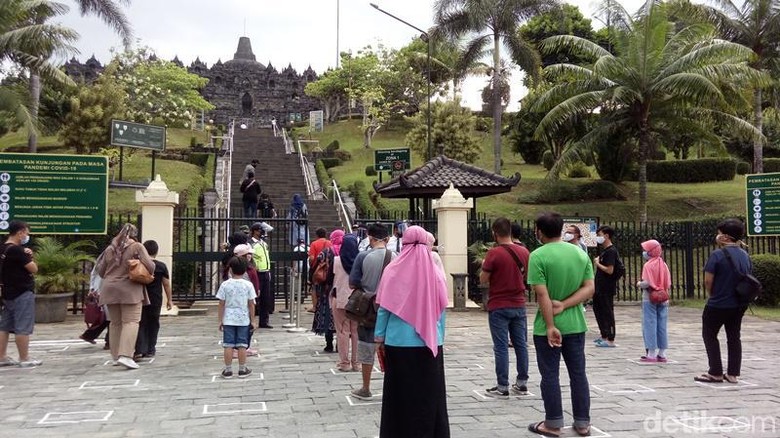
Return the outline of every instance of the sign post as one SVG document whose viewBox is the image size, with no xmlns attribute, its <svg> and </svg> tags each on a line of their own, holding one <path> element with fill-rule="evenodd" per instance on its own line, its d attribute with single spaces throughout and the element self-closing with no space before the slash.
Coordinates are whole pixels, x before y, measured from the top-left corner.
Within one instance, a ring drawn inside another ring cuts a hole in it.
<svg viewBox="0 0 780 438">
<path fill-rule="evenodd" d="M 33 233 L 44 234 L 105 234 L 107 229 L 108 158 L 104 156 L 25 154 L 1 153 L 0 158 L 0 231 L 8 230 L 10 220 L 21 220 L 27 223 Z"/>
<path fill-rule="evenodd" d="M 766 173 L 760 174 L 746 175 L 746 228 L 748 236 L 780 236 L 780 173 Z"/>
<path fill-rule="evenodd" d="M 152 150 L 152 174 L 151 179 L 154 180 L 154 172 L 156 156 L 156 151 L 165 151 L 166 141 L 166 128 L 162 126 L 149 125 L 117 120 L 112 120 L 111 125 L 111 145 L 120 147 L 120 161 L 119 180 L 122 181 L 123 167 L 123 154 L 125 146 L 130 147 Z"/>
<path fill-rule="evenodd" d="M 379 172 L 384 171 L 402 172 L 411 168 L 411 156 L 409 148 L 400 148 L 398 149 L 391 149 L 375 150 L 374 157 L 375 158 L 374 165 L 375 170 Z"/>
</svg>

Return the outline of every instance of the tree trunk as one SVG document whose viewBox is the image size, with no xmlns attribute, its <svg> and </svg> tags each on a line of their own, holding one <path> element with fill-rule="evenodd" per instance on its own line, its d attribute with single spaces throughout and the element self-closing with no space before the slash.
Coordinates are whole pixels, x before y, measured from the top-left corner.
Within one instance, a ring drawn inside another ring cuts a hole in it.
<svg viewBox="0 0 780 438">
<path fill-rule="evenodd" d="M 638 173 L 639 197 L 639 221 L 643 224 L 647 222 L 647 155 L 649 148 L 649 134 L 647 131 L 646 127 L 641 127 L 640 130 L 639 141 L 638 162 L 639 166 Z"/>
<path fill-rule="evenodd" d="M 28 153 L 37 153 L 37 133 L 38 117 L 41 89 L 41 82 L 40 77 L 35 70 L 31 70 L 30 73 L 29 85 L 30 99 L 30 113 L 32 121 L 35 125 L 29 130 L 28 139 Z"/>
<path fill-rule="evenodd" d="M 494 33 L 493 66 L 493 72 L 491 80 L 493 109 L 493 119 L 494 123 L 493 132 L 494 154 L 494 171 L 497 175 L 501 173 L 501 121 L 502 116 L 501 97 L 499 88 L 500 66 L 500 54 L 499 35 Z"/>
<path fill-rule="evenodd" d="M 761 88 L 756 88 L 754 92 L 754 125 L 759 132 L 763 132 L 762 92 Z M 763 145 L 760 137 L 756 137 L 753 142 L 753 173 L 763 173 Z"/>
</svg>

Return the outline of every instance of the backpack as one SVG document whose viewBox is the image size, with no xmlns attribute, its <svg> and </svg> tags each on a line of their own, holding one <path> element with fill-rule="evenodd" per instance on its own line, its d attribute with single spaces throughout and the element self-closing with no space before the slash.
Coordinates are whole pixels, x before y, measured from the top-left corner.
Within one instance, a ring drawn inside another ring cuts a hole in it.
<svg viewBox="0 0 780 438">
<path fill-rule="evenodd" d="M 273 215 L 273 203 L 269 200 L 262 199 L 258 204 L 259 217 L 266 218 L 271 218 Z"/>
<path fill-rule="evenodd" d="M 331 262 L 333 255 L 331 248 L 324 248 L 317 258 L 317 262 L 312 275 L 312 283 L 318 285 L 327 284 L 330 277 L 332 275 Z"/>
<path fill-rule="evenodd" d="M 732 258 L 730 253 L 724 248 L 722 249 L 733 270 L 737 273 L 739 278 L 735 288 L 737 299 L 740 304 L 751 304 L 757 300 L 761 295 L 763 291 L 763 286 L 759 280 L 750 273 L 741 273 Z"/>
<path fill-rule="evenodd" d="M 303 225 L 307 224 L 307 215 L 308 217 L 306 210 L 302 208 L 294 208 L 292 211 L 292 219 L 296 219 L 296 223 L 299 225 Z"/>
<path fill-rule="evenodd" d="M 619 256 L 617 259 L 616 257 L 616 262 L 613 270 L 612 277 L 614 280 L 618 280 L 621 278 L 625 276 L 626 270 L 624 265 Z"/>
</svg>

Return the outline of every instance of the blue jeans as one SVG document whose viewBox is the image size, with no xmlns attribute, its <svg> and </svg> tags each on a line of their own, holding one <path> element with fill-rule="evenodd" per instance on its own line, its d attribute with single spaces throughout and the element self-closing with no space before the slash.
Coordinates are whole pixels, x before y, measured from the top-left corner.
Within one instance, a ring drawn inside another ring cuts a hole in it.
<svg viewBox="0 0 780 438">
<path fill-rule="evenodd" d="M 561 347 L 549 347 L 547 336 L 534 336 L 535 347 L 537 354 L 537 362 L 541 378 L 540 387 L 545 409 L 545 426 L 549 428 L 560 428 L 564 426 L 562 401 L 559 377 L 560 359 L 562 355 L 569 375 L 572 403 L 572 409 L 575 427 L 584 427 L 590 425 L 590 400 L 589 385 L 586 374 L 586 363 L 584 350 L 585 338 L 585 333 L 563 335 Z"/>
<path fill-rule="evenodd" d="M 642 305 L 642 331 L 645 348 L 651 353 L 656 349 L 668 349 L 668 344 L 667 324 L 668 318 L 668 302 L 660 304 L 656 304 L 652 303 L 648 300 L 643 300 Z"/>
<path fill-rule="evenodd" d="M 223 348 L 227 348 L 244 349 L 248 348 L 249 342 L 249 326 L 235 326 L 225 325 L 223 328 Z"/>
<path fill-rule="evenodd" d="M 509 364 L 508 341 L 507 337 L 511 338 L 516 355 L 517 365 L 517 373 L 516 384 L 521 385 L 526 385 L 528 378 L 527 318 L 526 309 L 522 308 L 509 308 L 497 309 L 489 312 L 489 325 L 493 342 L 497 386 L 499 390 L 507 390 L 509 386 L 508 376 Z"/>
</svg>

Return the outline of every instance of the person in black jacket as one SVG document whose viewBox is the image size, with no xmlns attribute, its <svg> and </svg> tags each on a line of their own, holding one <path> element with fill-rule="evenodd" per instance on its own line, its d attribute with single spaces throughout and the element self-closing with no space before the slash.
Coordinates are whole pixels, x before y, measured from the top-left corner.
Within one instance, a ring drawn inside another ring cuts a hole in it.
<svg viewBox="0 0 780 438">
<path fill-rule="evenodd" d="M 249 172 L 247 178 L 242 181 L 240 188 L 240 190 L 243 194 L 242 198 L 244 211 L 244 217 L 253 218 L 257 217 L 257 211 L 258 197 L 262 191 L 259 184 L 255 179 L 255 173 Z"/>
</svg>

